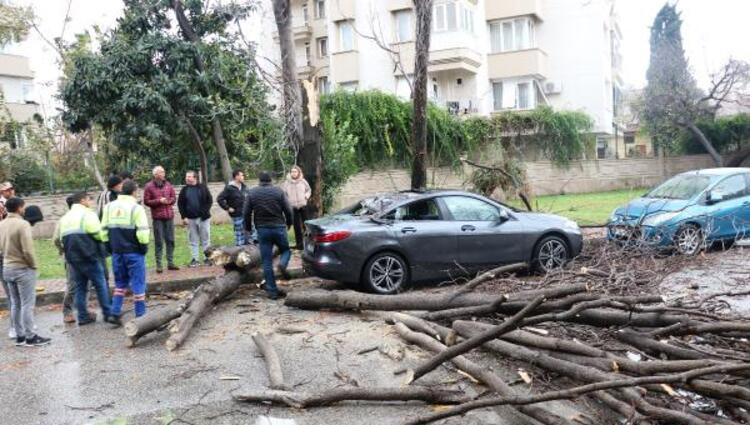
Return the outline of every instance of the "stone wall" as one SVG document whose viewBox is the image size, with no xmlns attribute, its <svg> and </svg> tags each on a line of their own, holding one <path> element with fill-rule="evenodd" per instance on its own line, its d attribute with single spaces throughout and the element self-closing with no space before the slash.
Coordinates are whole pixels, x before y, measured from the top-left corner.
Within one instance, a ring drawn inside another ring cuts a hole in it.
<svg viewBox="0 0 750 425">
<path fill-rule="evenodd" d="M 647 187 L 652 186 L 676 174 L 689 170 L 712 167 L 713 163 L 708 155 L 610 160 L 590 160 L 573 162 L 568 169 L 555 168 L 549 161 L 530 162 L 526 164 L 529 178 L 534 194 L 538 195 L 593 192 L 638 187 Z M 353 176 L 343 188 L 337 199 L 335 207 L 339 208 L 353 203 L 366 196 L 384 192 L 409 189 L 410 175 L 409 170 L 397 169 L 390 170 L 368 171 Z M 53 231 L 55 222 L 67 209 L 64 195 L 29 197 L 26 204 L 40 206 L 46 221 L 37 224 L 34 228 L 35 237 L 50 237 Z M 467 174 L 442 168 L 428 170 L 428 179 L 430 186 L 444 188 L 466 188 Z M 214 203 L 212 210 L 212 223 L 229 223 L 229 215 Z M 224 186 L 222 183 L 210 183 L 209 187 L 215 199 Z M 181 187 L 176 187 L 177 193 Z"/>
</svg>

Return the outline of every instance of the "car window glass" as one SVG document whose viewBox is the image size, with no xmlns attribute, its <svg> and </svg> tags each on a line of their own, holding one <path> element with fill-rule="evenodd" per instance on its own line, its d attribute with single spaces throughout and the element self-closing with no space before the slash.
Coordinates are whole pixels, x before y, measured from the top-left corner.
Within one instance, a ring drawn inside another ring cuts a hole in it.
<svg viewBox="0 0 750 425">
<path fill-rule="evenodd" d="M 448 196 L 442 198 L 445 203 L 446 207 L 456 221 L 498 221 L 500 218 L 500 212 L 497 207 L 481 200 L 473 198 L 461 196 Z"/>
<path fill-rule="evenodd" d="M 437 205 L 433 199 L 428 199 L 414 202 L 400 207 L 388 214 L 387 218 L 392 220 L 409 221 L 440 220 L 440 213 Z"/>
<path fill-rule="evenodd" d="M 712 193 L 721 194 L 724 200 L 732 199 L 743 196 L 746 194 L 747 185 L 744 176 L 740 175 L 734 175 L 720 182 L 712 189 Z"/>
</svg>

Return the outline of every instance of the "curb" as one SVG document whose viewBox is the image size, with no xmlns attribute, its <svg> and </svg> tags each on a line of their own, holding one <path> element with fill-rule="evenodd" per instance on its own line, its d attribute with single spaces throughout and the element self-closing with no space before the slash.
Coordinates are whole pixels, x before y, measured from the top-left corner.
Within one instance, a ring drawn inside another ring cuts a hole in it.
<svg viewBox="0 0 750 425">
<path fill-rule="evenodd" d="M 188 278 L 169 281 L 162 281 L 147 284 L 147 295 L 177 292 L 192 290 L 199 286 L 202 283 L 214 277 L 212 276 L 207 276 L 203 277 Z M 56 291 L 54 292 L 46 292 L 37 294 L 35 307 L 40 307 L 55 304 L 61 304 L 64 297 L 64 291 Z M 305 274 L 301 267 L 287 269 L 293 278 L 303 277 Z M 0 311 L 8 311 L 8 302 L 7 297 L 0 297 Z M 110 286 L 110 294 L 114 287 Z"/>
</svg>

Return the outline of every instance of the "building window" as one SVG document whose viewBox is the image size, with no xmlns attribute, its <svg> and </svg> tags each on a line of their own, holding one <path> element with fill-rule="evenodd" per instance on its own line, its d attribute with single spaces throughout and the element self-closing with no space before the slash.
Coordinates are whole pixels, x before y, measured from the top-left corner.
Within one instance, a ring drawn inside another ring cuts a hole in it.
<svg viewBox="0 0 750 425">
<path fill-rule="evenodd" d="M 494 22 L 490 24 L 490 30 L 491 52 L 496 53 L 527 49 L 534 47 L 534 21 L 530 18 L 519 18 L 512 20 Z"/>
<path fill-rule="evenodd" d="M 322 76 L 318 78 L 318 90 L 320 94 L 329 94 L 330 92 L 330 84 L 327 76 Z"/>
<path fill-rule="evenodd" d="M 495 111 L 500 111 L 503 107 L 503 82 L 493 82 L 492 85 L 493 94 L 494 108 Z"/>
<path fill-rule="evenodd" d="M 358 86 L 358 82 L 348 82 L 344 83 L 339 83 L 339 88 L 348 92 L 355 92 Z"/>
<path fill-rule="evenodd" d="M 23 101 L 26 103 L 30 103 L 34 102 L 33 93 L 33 85 L 29 84 L 24 84 L 22 88 L 23 92 Z"/>
<path fill-rule="evenodd" d="M 339 51 L 350 51 L 354 49 L 353 29 L 351 21 L 343 21 L 339 23 Z"/>
<path fill-rule="evenodd" d="M 407 9 L 394 12 L 395 25 L 396 31 L 396 42 L 404 42 L 413 40 L 414 32 L 412 26 L 412 11 Z"/>
<path fill-rule="evenodd" d="M 317 39 L 317 43 L 318 55 L 319 58 L 324 58 L 328 56 L 328 38 L 326 37 L 322 37 Z"/>
<path fill-rule="evenodd" d="M 474 11 L 468 7 L 462 6 L 462 12 L 461 29 L 469 33 L 474 34 Z"/>
<path fill-rule="evenodd" d="M 517 85 L 517 95 L 516 104 L 518 109 L 531 109 L 530 90 L 530 83 L 521 83 Z"/>
<path fill-rule="evenodd" d="M 433 8 L 433 28 L 436 32 L 445 31 L 454 31 L 458 28 L 457 21 L 457 6 L 454 1 L 436 4 Z"/>
<path fill-rule="evenodd" d="M 311 64 L 311 47 L 309 42 L 306 42 L 305 45 L 305 61 L 306 65 L 310 66 Z"/>
<path fill-rule="evenodd" d="M 325 0 L 315 0 L 314 3 L 315 13 L 315 17 L 318 19 L 322 19 L 326 17 L 325 8 Z"/>
<path fill-rule="evenodd" d="M 303 20 L 305 24 L 308 24 L 309 20 L 308 8 L 306 4 L 304 4 L 302 10 L 303 16 Z"/>
<path fill-rule="evenodd" d="M 624 143 L 627 144 L 634 144 L 635 142 L 635 133 L 631 132 L 626 132 L 624 135 Z"/>
</svg>

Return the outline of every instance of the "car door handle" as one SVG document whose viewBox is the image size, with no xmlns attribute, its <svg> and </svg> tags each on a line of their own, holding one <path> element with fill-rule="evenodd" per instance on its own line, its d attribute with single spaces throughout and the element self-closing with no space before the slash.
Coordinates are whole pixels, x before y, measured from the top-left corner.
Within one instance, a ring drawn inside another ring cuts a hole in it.
<svg viewBox="0 0 750 425">
<path fill-rule="evenodd" d="M 461 230 L 465 232 L 468 231 L 475 231 L 476 229 L 474 226 L 470 225 L 463 225 L 461 228 Z"/>
<path fill-rule="evenodd" d="M 417 231 L 417 229 L 413 227 L 405 227 L 401 229 L 401 232 L 405 234 L 408 233 L 416 233 Z"/>
</svg>

